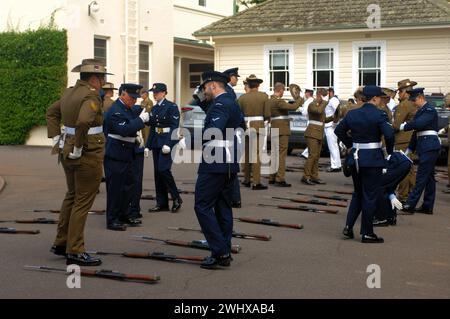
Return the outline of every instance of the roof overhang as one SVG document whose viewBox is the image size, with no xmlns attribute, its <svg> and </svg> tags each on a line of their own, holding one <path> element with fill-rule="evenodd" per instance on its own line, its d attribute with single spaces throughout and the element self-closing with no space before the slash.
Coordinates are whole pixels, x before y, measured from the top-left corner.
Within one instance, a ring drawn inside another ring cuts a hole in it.
<svg viewBox="0 0 450 319">
<path fill-rule="evenodd" d="M 198 40 L 188 39 L 184 38 L 174 37 L 174 45 L 179 46 L 206 50 L 211 51 L 215 50 L 213 46 L 207 43 L 202 42 Z"/>
</svg>

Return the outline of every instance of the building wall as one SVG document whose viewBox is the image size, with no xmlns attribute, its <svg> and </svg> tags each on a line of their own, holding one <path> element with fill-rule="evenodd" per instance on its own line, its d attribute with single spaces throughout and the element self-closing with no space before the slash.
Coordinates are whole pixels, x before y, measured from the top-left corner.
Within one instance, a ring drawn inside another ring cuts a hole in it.
<svg viewBox="0 0 450 319">
<path fill-rule="evenodd" d="M 433 30 L 396 31 L 384 31 L 369 33 L 346 33 L 263 37 L 215 39 L 215 57 L 216 69 L 221 70 L 236 66 L 240 68 L 240 74 L 243 79 L 253 72 L 258 76 L 267 78 L 264 68 L 264 45 L 292 45 L 294 53 L 292 83 L 297 83 L 303 88 L 311 85 L 308 81 L 308 44 L 334 43 L 338 45 L 339 61 L 337 71 L 338 94 L 343 98 L 347 98 L 353 93 L 357 86 L 354 82 L 353 55 L 353 42 L 384 41 L 386 46 L 386 79 L 384 84 L 388 87 L 396 87 L 399 80 L 406 78 L 413 79 L 426 88 L 426 92 L 450 92 L 450 34 L 449 29 L 435 29 Z M 243 92 L 242 80 L 237 87 L 237 91 Z M 267 82 L 263 84 L 265 90 L 268 91 Z"/>
</svg>

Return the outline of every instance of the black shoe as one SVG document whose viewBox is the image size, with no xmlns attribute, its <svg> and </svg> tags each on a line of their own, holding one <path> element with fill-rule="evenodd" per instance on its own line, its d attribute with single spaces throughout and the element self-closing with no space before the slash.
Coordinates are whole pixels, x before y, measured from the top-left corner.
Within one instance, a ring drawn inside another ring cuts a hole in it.
<svg viewBox="0 0 450 319">
<path fill-rule="evenodd" d="M 106 183 L 106 178 L 104 177 L 101 178 L 101 183 Z"/>
<path fill-rule="evenodd" d="M 363 235 L 361 241 L 363 243 L 384 243 L 384 239 L 380 237 L 373 233 L 374 234 L 368 235 Z"/>
<path fill-rule="evenodd" d="M 139 213 L 134 216 L 132 217 L 138 219 L 142 219 L 143 217 L 144 216 L 140 213 Z"/>
<path fill-rule="evenodd" d="M 53 245 L 49 251 L 58 256 L 62 256 L 66 257 L 67 255 L 66 250 L 66 246 Z"/>
<path fill-rule="evenodd" d="M 152 213 L 154 212 L 169 211 L 169 207 L 167 206 L 160 206 L 158 205 L 152 208 L 148 209 L 148 212 Z"/>
<path fill-rule="evenodd" d="M 126 231 L 127 227 L 125 224 L 119 223 L 115 223 L 107 225 L 107 229 L 109 230 L 118 231 Z"/>
<path fill-rule="evenodd" d="M 404 204 L 402 210 L 398 212 L 398 214 L 405 215 L 413 215 L 415 213 L 415 209 L 409 204 Z"/>
<path fill-rule="evenodd" d="M 86 253 L 82 253 L 78 254 L 68 254 L 67 257 L 66 264 L 68 265 L 75 264 L 81 266 L 98 266 L 102 264 L 102 262 L 100 259 L 92 257 L 88 254 Z"/>
<path fill-rule="evenodd" d="M 269 179 L 268 184 L 272 185 L 276 184 L 276 181 L 270 180 Z"/>
<path fill-rule="evenodd" d="M 416 213 L 419 213 L 431 215 L 433 214 L 433 211 L 429 209 L 422 207 L 414 209 L 415 214 Z"/>
<path fill-rule="evenodd" d="M 388 222 L 390 226 L 396 226 L 397 224 L 397 218 L 395 217 L 391 218 L 388 218 Z"/>
<path fill-rule="evenodd" d="M 373 221 L 373 226 L 376 227 L 386 227 L 390 225 L 390 223 L 387 219 L 383 220 L 379 220 L 375 218 Z"/>
<path fill-rule="evenodd" d="M 344 236 L 348 239 L 352 239 L 354 238 L 354 234 L 352 229 L 350 228 L 348 227 L 350 226 L 345 226 L 345 227 L 342 233 L 343 233 Z"/>
<path fill-rule="evenodd" d="M 302 178 L 301 181 L 303 184 L 310 185 L 316 185 L 315 183 L 311 181 L 311 179 Z"/>
<path fill-rule="evenodd" d="M 227 255 L 216 258 L 212 257 L 213 256 L 206 257 L 204 261 L 202 262 L 200 267 L 206 269 L 218 269 L 219 266 L 224 267 L 229 267 L 231 263 L 232 257 L 231 259 L 231 255 Z"/>
<path fill-rule="evenodd" d="M 181 207 L 183 202 L 181 198 L 180 197 L 175 199 L 174 198 L 173 205 L 171 211 L 172 213 L 176 213 Z"/>
<path fill-rule="evenodd" d="M 245 181 L 241 183 L 244 187 L 251 187 L 251 183 L 249 182 L 245 182 Z"/>
<path fill-rule="evenodd" d="M 311 181 L 315 184 L 324 185 L 327 183 L 319 179 L 311 179 Z"/>
<path fill-rule="evenodd" d="M 234 201 L 231 203 L 231 207 L 234 208 L 240 208 L 242 207 L 241 202 L 242 201 Z"/>
<path fill-rule="evenodd" d="M 327 169 L 326 172 L 330 172 L 332 173 L 337 172 L 341 172 L 342 170 L 342 168 L 331 168 L 331 167 Z"/>
<path fill-rule="evenodd" d="M 274 186 L 279 187 L 289 187 L 293 186 L 285 181 L 281 181 L 283 182 L 275 182 Z"/>
<path fill-rule="evenodd" d="M 129 217 L 131 218 L 126 218 L 120 221 L 127 226 L 132 227 L 137 227 L 141 225 L 142 223 L 142 221 L 138 219 Z"/>
<path fill-rule="evenodd" d="M 256 184 L 252 186 L 252 190 L 264 190 L 268 189 L 268 187 L 262 184 Z"/>
</svg>

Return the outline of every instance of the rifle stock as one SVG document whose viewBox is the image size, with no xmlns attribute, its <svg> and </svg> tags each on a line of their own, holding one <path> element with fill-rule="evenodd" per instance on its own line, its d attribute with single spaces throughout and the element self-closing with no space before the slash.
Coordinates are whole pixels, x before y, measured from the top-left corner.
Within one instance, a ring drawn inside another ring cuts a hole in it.
<svg viewBox="0 0 450 319">
<path fill-rule="evenodd" d="M 299 198 L 295 198 L 275 197 L 271 197 L 274 199 L 288 200 L 289 201 L 299 203 L 313 204 L 314 205 L 328 206 L 347 207 L 347 205 L 348 204 L 339 202 L 333 201 L 328 202 L 324 201 L 321 201 L 317 199 L 311 198 L 307 199 Z"/>
<path fill-rule="evenodd" d="M 272 240 L 270 235 L 256 234 L 245 233 L 233 231 L 232 236 L 236 238 L 247 239 L 252 239 L 257 240 L 268 241 Z M 167 228 L 172 230 L 187 231 L 191 231 L 203 233 L 201 229 L 197 229 L 178 227 L 169 227 Z"/>
<path fill-rule="evenodd" d="M 252 223 L 265 225 L 269 226 L 284 227 L 298 229 L 302 229 L 304 225 L 298 224 L 287 224 L 268 219 L 257 219 L 245 217 L 240 217 L 236 219 L 242 222 Z"/>
<path fill-rule="evenodd" d="M 35 235 L 40 233 L 40 230 L 18 230 L 14 228 L 0 227 L 0 233 L 15 234 L 26 234 Z"/>
</svg>

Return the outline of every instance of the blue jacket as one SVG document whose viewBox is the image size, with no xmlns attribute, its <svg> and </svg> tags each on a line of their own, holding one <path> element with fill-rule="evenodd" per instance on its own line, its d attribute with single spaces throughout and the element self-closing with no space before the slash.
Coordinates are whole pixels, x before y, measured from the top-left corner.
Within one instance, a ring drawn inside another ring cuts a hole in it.
<svg viewBox="0 0 450 319">
<path fill-rule="evenodd" d="M 226 92 L 231 95 L 234 99 L 235 100 L 237 100 L 237 96 L 235 92 L 233 87 L 231 85 L 227 84 L 225 88 Z"/>
<path fill-rule="evenodd" d="M 202 159 L 199 165 L 198 173 L 216 173 L 220 174 L 227 173 L 235 173 L 239 172 L 238 155 L 238 144 L 236 134 L 234 134 L 235 130 L 240 127 L 240 125 L 244 120 L 241 110 L 235 99 L 231 94 L 223 93 L 217 97 L 209 108 L 206 115 L 203 133 L 203 146 Z M 214 135 L 214 131 L 208 131 L 208 129 L 215 129 L 220 131 L 222 136 L 214 136 L 214 139 L 221 140 L 226 140 L 232 145 L 228 148 L 231 159 L 227 161 L 227 153 L 224 147 L 212 147 L 204 146 L 212 139 L 209 139 L 210 135 Z M 215 150 L 220 152 L 216 161 Z"/>
<path fill-rule="evenodd" d="M 155 104 L 151 110 L 149 123 L 150 129 L 150 134 L 147 141 L 146 147 L 150 149 L 161 149 L 165 144 L 171 148 L 178 143 L 177 129 L 179 128 L 180 115 L 178 107 L 176 104 L 166 99 L 164 99 L 161 104 Z M 164 133 L 158 133 L 154 130 L 157 128 L 170 128 L 170 132 Z M 172 134 L 174 135 L 172 140 Z"/>
<path fill-rule="evenodd" d="M 440 150 L 441 147 L 439 137 L 436 135 L 428 135 L 417 137 L 417 133 L 423 131 L 432 130 L 438 132 L 438 116 L 437 112 L 433 106 L 427 103 L 417 111 L 412 121 L 408 122 L 403 129 L 406 131 L 415 130 L 412 137 L 408 148 L 412 151 L 417 151 L 418 155 L 425 152 L 432 151 Z"/>
<path fill-rule="evenodd" d="M 337 137 L 345 144 L 348 149 L 352 148 L 353 143 L 372 143 L 381 142 L 381 137 L 384 136 L 387 153 L 390 154 L 393 152 L 394 144 L 394 131 L 385 112 L 380 110 L 374 105 L 366 102 L 361 108 L 349 111 L 342 121 L 338 125 L 335 130 Z M 384 154 L 381 148 L 376 149 L 360 149 L 358 153 L 358 163 L 359 167 L 385 167 L 386 165 Z M 355 149 L 353 149 L 351 154 L 355 154 Z M 355 164 L 350 160 L 349 165 Z M 347 134 L 350 130 L 351 136 Z"/>
<path fill-rule="evenodd" d="M 114 134 L 119 135 L 122 137 L 128 137 L 135 138 L 138 131 L 145 127 L 143 122 L 132 109 L 128 109 L 118 98 L 112 105 L 110 109 L 104 115 L 104 123 L 103 127 L 104 133 L 107 138 L 105 152 L 105 156 L 119 161 L 130 162 L 134 160 L 135 156 L 135 149 L 136 145 L 135 142 L 127 142 L 109 137 L 108 134 Z"/>
<path fill-rule="evenodd" d="M 135 117 L 135 118 L 139 117 L 140 113 L 144 110 L 143 109 L 140 105 L 134 105 L 131 109 Z M 139 144 L 135 144 L 135 153 L 138 154 L 143 154 L 144 152 L 145 147 L 140 147 Z"/>
</svg>

